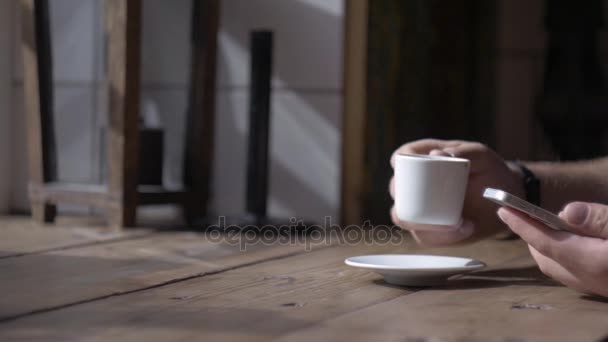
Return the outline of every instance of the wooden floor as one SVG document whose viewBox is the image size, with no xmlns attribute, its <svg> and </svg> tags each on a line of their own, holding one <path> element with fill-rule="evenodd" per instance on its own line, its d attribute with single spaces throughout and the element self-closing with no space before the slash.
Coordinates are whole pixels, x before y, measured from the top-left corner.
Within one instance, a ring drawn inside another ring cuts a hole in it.
<svg viewBox="0 0 608 342">
<path fill-rule="evenodd" d="M 146 340 L 293 340 L 312 341 L 339 340 L 397 340 L 401 341 L 474 340 L 528 341 L 542 339 L 549 340 L 594 341 L 608 337 L 608 302 L 584 296 L 554 283 L 540 274 L 529 257 L 526 246 L 519 241 L 488 241 L 465 247 L 416 251 L 427 253 L 469 256 L 485 261 L 490 267 L 462 278 L 451 280 L 447 286 L 427 289 L 404 288 L 384 284 L 376 274 L 344 266 L 343 259 L 352 255 L 376 253 L 408 253 L 417 250 L 411 242 L 398 246 L 317 244 L 308 252 L 303 245 L 250 246 L 242 253 L 238 245 L 215 243 L 201 233 L 157 231 L 142 229 L 113 232 L 64 220 L 55 226 L 38 226 L 26 218 L 6 217 L 0 220 L 0 341 L 23 340 Z"/>
</svg>

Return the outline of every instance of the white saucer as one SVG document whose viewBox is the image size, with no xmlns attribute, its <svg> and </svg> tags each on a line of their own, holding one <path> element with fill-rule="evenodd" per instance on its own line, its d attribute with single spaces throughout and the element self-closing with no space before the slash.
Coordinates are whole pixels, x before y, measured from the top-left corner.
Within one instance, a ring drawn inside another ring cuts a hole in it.
<svg viewBox="0 0 608 342">
<path fill-rule="evenodd" d="M 421 255 L 385 254 L 387 255 L 368 255 L 352 257 L 346 259 L 344 263 L 350 266 L 369 269 L 382 275 L 387 283 L 398 285 L 411 286 L 429 286 L 440 285 L 446 282 L 449 277 L 485 267 L 484 263 L 475 259 L 445 256 Z"/>
</svg>

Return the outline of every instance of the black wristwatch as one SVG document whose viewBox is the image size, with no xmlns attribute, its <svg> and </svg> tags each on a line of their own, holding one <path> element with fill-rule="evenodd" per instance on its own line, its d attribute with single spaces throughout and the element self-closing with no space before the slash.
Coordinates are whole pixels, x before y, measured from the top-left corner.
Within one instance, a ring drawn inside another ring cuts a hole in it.
<svg viewBox="0 0 608 342">
<path fill-rule="evenodd" d="M 541 206 L 541 196 L 540 181 L 533 172 L 520 162 L 516 160 L 514 163 L 521 171 L 523 175 L 523 185 L 527 201 L 537 206 Z"/>
</svg>

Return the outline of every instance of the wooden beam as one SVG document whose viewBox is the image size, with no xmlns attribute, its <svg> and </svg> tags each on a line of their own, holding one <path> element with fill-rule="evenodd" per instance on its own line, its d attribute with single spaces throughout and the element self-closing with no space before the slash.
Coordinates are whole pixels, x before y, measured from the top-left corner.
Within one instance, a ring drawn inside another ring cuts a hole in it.
<svg viewBox="0 0 608 342">
<path fill-rule="evenodd" d="M 140 78 L 141 0 L 106 0 L 105 23 L 107 39 L 107 70 L 109 106 L 109 114 L 107 138 L 108 142 L 108 172 L 109 192 L 111 207 L 108 212 L 108 219 L 112 226 L 126 227 L 135 225 L 136 209 L 138 202 L 137 190 L 139 149 L 139 134 L 138 129 L 140 94 Z"/>
<path fill-rule="evenodd" d="M 41 185 L 33 184 L 29 187 L 31 200 L 36 202 L 45 203 L 69 203 L 90 206 L 98 208 L 106 208 L 108 205 L 108 197 L 106 187 L 102 185 L 92 184 L 77 184 L 58 182 L 52 182 Z"/>
<path fill-rule="evenodd" d="M 363 217 L 364 185 L 365 173 L 364 157 L 365 153 L 365 125 L 367 113 L 366 109 L 367 81 L 367 42 L 368 20 L 368 0 L 350 0 L 345 2 L 344 53 L 344 73 L 343 84 L 344 94 L 342 139 L 341 204 L 341 221 L 343 226 L 362 223 Z"/>
</svg>

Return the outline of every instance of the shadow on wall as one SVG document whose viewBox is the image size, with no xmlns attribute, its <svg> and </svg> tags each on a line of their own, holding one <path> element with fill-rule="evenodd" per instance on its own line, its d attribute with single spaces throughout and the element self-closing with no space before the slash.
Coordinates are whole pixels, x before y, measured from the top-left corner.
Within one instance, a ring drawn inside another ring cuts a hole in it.
<svg viewBox="0 0 608 342">
<path fill-rule="evenodd" d="M 254 29 L 269 29 L 275 31 L 275 39 L 272 120 L 271 136 L 270 215 L 291 216 L 319 221 L 326 215 L 337 216 L 339 204 L 339 149 L 341 77 L 341 18 L 339 13 L 332 13 L 303 1 L 259 0 L 225 0 L 222 4 L 222 29 L 218 62 L 229 66 L 219 70 L 218 80 L 230 83 L 225 89 L 220 85 L 217 108 L 215 186 L 214 197 L 217 213 L 223 215 L 243 213 L 244 207 L 246 144 L 248 123 L 247 88 L 242 86 L 248 83 L 249 67 L 249 32 Z"/>
<path fill-rule="evenodd" d="M 248 52 L 249 42 L 249 31 L 259 29 L 267 29 L 275 31 L 275 58 L 273 68 L 274 75 L 273 86 L 296 88 L 306 88 L 319 91 L 328 90 L 337 91 L 341 86 L 341 65 L 342 29 L 341 9 L 321 8 L 312 4 L 317 2 L 336 3 L 341 4 L 341 0 L 293 0 L 289 1 L 277 0 L 222 0 L 221 29 L 244 50 Z M 238 84 L 247 84 L 249 63 L 231 66 L 238 72 L 232 75 L 220 75 L 219 79 Z M 247 55 L 246 62 L 250 62 Z M 337 56 L 329 55 L 333 53 Z"/>
</svg>

